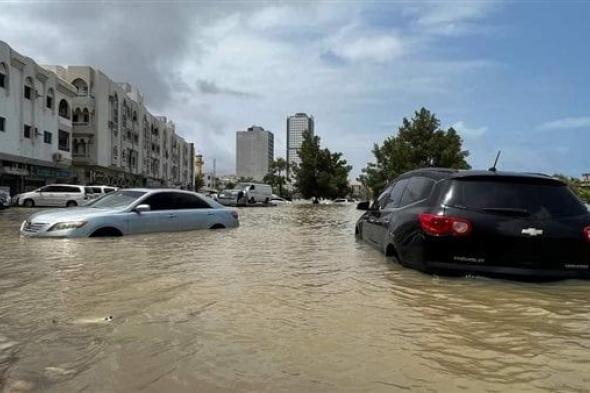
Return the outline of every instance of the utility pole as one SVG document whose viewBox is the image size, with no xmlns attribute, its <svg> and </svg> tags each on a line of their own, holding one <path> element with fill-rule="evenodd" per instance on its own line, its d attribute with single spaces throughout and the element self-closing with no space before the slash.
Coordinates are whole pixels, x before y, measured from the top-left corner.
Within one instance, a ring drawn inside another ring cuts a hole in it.
<svg viewBox="0 0 590 393">
<path fill-rule="evenodd" d="M 212 180 L 213 186 L 212 188 L 216 189 L 217 184 L 216 179 L 216 160 L 217 159 L 213 158 L 213 178 Z"/>
</svg>

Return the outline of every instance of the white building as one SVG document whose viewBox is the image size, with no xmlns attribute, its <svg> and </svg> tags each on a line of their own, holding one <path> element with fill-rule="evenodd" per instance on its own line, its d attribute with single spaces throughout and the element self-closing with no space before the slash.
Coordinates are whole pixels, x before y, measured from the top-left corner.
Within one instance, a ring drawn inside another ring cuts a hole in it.
<svg viewBox="0 0 590 393">
<path fill-rule="evenodd" d="M 120 186 L 174 187 L 189 189 L 194 188 L 194 146 L 176 134 L 175 125 L 165 117 L 152 115 L 144 105 L 144 98 L 140 91 L 127 83 L 116 83 L 101 71 L 88 66 L 49 66 L 53 71 L 76 88 L 76 96 L 72 99 L 73 129 L 72 156 L 75 181 L 82 184 L 104 184 Z"/>
<path fill-rule="evenodd" d="M 0 40 L 0 186 L 10 188 L 11 194 L 27 191 L 49 183 L 70 181 L 72 177 L 70 170 L 72 158 L 72 99 L 76 94 L 75 87 L 59 77 L 54 73 L 36 64 L 33 60 L 18 53 L 4 42 Z"/>
<path fill-rule="evenodd" d="M 245 131 L 237 131 L 236 136 L 236 176 L 246 178 L 252 178 L 258 181 L 262 181 L 265 175 L 269 173 L 274 157 L 274 137 L 273 133 L 257 126 L 251 126 Z"/>
<path fill-rule="evenodd" d="M 289 174 L 289 167 L 293 164 L 300 164 L 301 162 L 298 152 L 302 145 L 304 132 L 309 131 L 313 137 L 314 133 L 314 118 L 304 113 L 295 113 L 297 114 L 287 117 L 287 150 L 286 154 L 287 160 L 287 171 Z"/>
</svg>

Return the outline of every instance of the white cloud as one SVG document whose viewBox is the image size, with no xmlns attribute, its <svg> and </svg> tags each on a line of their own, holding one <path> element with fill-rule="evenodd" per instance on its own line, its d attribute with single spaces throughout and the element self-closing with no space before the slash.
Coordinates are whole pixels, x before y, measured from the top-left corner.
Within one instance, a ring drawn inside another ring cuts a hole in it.
<svg viewBox="0 0 590 393">
<path fill-rule="evenodd" d="M 385 63 L 399 57 L 403 52 L 403 48 L 402 41 L 398 38 L 390 34 L 369 34 L 365 36 L 355 37 L 345 36 L 340 38 L 331 44 L 331 49 L 334 54 L 350 61 L 353 61 Z"/>
<path fill-rule="evenodd" d="M 580 117 L 570 117 L 547 122 L 544 123 L 537 126 L 537 129 L 544 130 L 558 130 L 563 129 L 586 128 L 590 128 L 590 116 L 584 116 Z"/>
<path fill-rule="evenodd" d="M 329 147 L 341 151 L 354 168 L 353 176 L 357 174 L 369 158 L 373 142 L 379 142 L 394 131 L 403 118 L 422 106 L 448 106 L 469 87 L 469 79 L 491 64 L 487 59 L 448 58 L 433 49 L 446 45 L 451 38 L 444 36 L 434 42 L 430 37 L 445 26 L 461 26 L 486 16 L 487 7 L 462 3 L 433 3 L 410 10 L 396 4 L 363 2 L 343 3 L 325 1 L 312 3 L 186 2 L 132 4 L 94 3 L 80 7 L 69 2 L 52 2 L 46 6 L 6 4 L 0 14 L 0 26 L 8 43 L 24 54 L 45 63 L 95 65 L 114 79 L 128 80 L 146 93 L 146 101 L 175 121 L 179 133 L 193 141 L 209 163 L 216 157 L 218 173 L 234 172 L 235 131 L 255 123 L 275 132 L 275 155 L 284 155 L 285 117 L 297 111 L 315 115 L 318 133 Z M 459 121 L 465 133 L 485 134 L 485 127 L 469 128 Z M 383 24 L 383 12 L 392 13 L 400 23 Z M 388 130 L 379 125 L 386 121 L 394 125 Z M 377 24 L 370 15 L 378 15 L 381 22 Z M 55 41 L 49 46 L 46 36 Z"/>
<path fill-rule="evenodd" d="M 485 1 L 447 1 L 445 2 L 430 2 L 422 3 L 420 7 L 415 9 L 417 14 L 416 25 L 418 28 L 432 34 L 451 35 L 463 34 L 470 31 L 477 30 L 476 22 L 481 19 L 489 15 L 497 6 L 499 2 Z"/>
<path fill-rule="evenodd" d="M 450 126 L 455 129 L 461 136 L 469 138 L 479 138 L 483 136 L 488 131 L 488 127 L 484 126 L 478 127 L 469 127 L 465 125 L 464 121 L 459 121 Z"/>
</svg>

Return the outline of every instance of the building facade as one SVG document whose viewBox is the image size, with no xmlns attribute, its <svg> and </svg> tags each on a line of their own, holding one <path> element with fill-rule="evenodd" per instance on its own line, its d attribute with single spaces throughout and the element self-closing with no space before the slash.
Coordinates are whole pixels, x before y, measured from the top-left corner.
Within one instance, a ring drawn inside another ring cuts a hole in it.
<svg viewBox="0 0 590 393">
<path fill-rule="evenodd" d="M 261 182 L 265 175 L 269 173 L 274 157 L 274 137 L 273 133 L 257 126 L 251 126 L 245 131 L 237 131 L 236 136 L 236 176 L 246 178 L 252 178 Z"/>
<path fill-rule="evenodd" d="M 306 131 L 311 133 L 312 137 L 314 134 L 314 118 L 304 113 L 296 113 L 296 114 L 288 117 L 286 129 L 287 131 L 287 150 L 286 154 L 287 160 L 287 172 L 289 175 L 289 167 L 294 164 L 297 165 L 301 163 L 298 153 L 303 141 L 303 136 Z"/>
<path fill-rule="evenodd" d="M 186 142 L 183 138 L 176 134 L 174 123 L 163 116 L 156 116 L 149 112 L 144 104 L 144 98 L 140 91 L 129 84 L 115 82 L 101 71 L 88 66 L 48 66 L 55 74 L 75 87 L 75 95 L 72 100 L 72 169 L 74 173 L 74 181 L 81 184 L 105 184 L 124 187 L 134 186 L 149 187 L 170 187 L 188 189 L 194 189 L 194 145 Z"/>
<path fill-rule="evenodd" d="M 50 183 L 71 181 L 73 177 L 71 170 L 72 156 L 72 103 L 76 95 L 75 87 L 52 72 L 40 66 L 31 59 L 20 54 L 4 42 L 0 40 L 0 187 L 10 190 L 12 195 L 37 188 Z"/>
<path fill-rule="evenodd" d="M 204 162 L 202 154 L 196 154 L 194 160 L 194 175 L 195 177 L 200 176 L 202 176 L 204 172 Z"/>
</svg>

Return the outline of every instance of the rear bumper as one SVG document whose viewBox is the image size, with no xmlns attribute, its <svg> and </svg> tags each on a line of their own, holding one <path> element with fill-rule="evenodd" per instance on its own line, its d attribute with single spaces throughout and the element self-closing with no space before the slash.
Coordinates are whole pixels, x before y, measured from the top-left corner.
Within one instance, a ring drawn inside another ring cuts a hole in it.
<svg viewBox="0 0 590 393">
<path fill-rule="evenodd" d="M 516 267 L 485 265 L 476 265 L 456 263 L 440 262 L 426 262 L 423 269 L 432 273 L 449 274 L 458 274 L 456 273 L 499 277 L 514 278 L 522 280 L 572 279 L 590 279 L 590 270 L 589 265 L 572 264 L 572 268 L 552 269 L 548 269 L 544 267 L 534 268 L 536 267 Z"/>
</svg>

